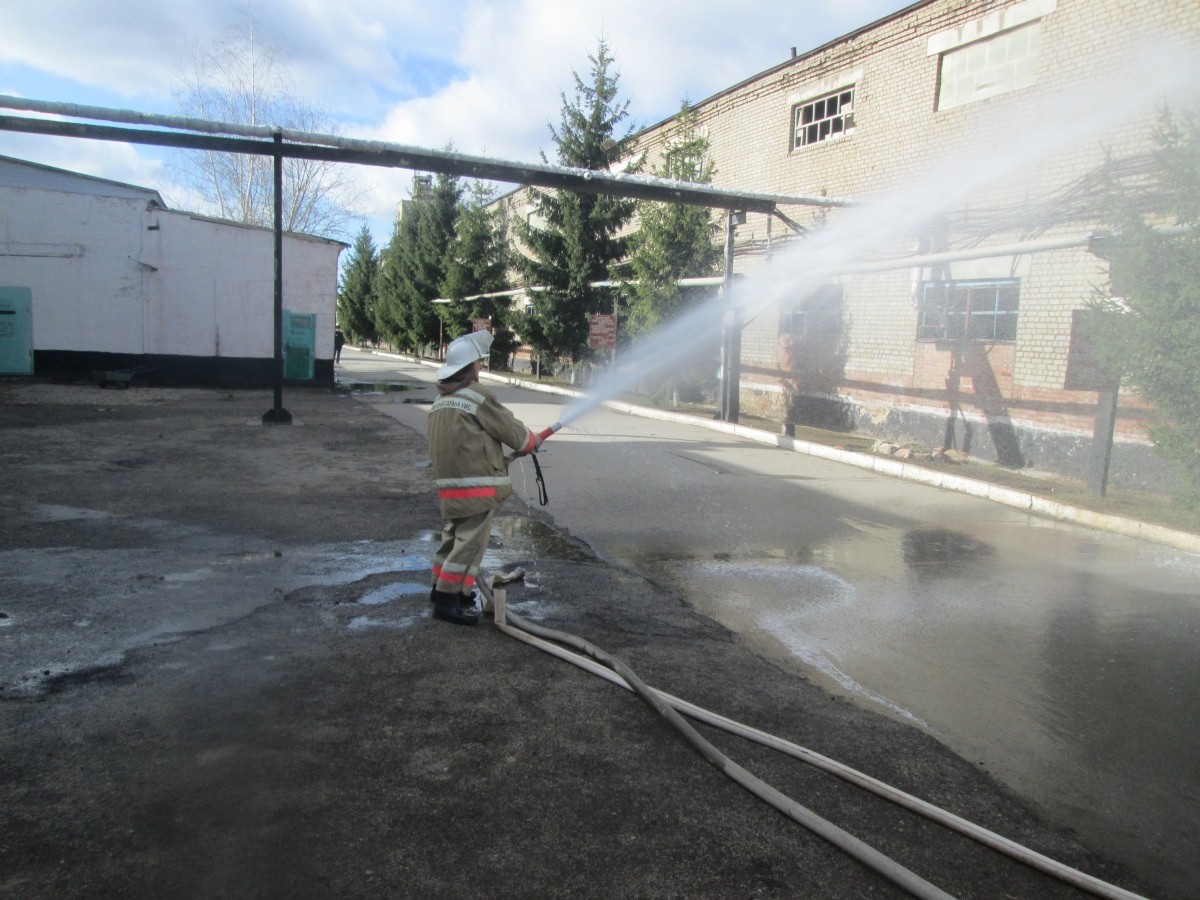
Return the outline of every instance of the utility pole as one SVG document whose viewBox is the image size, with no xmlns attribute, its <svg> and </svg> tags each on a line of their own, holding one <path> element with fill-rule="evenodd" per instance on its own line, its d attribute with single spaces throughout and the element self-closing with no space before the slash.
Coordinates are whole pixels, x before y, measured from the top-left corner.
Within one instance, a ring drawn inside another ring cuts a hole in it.
<svg viewBox="0 0 1200 900">
<path fill-rule="evenodd" d="M 740 350 L 742 326 L 740 313 L 732 297 L 733 267 L 733 247 L 735 228 L 735 217 L 744 217 L 744 213 L 738 213 L 732 209 L 727 209 L 725 219 L 725 237 L 723 283 L 721 290 L 721 301 L 725 307 L 722 319 L 722 338 L 719 419 L 736 424 L 740 411 Z"/>
<path fill-rule="evenodd" d="M 292 424 L 292 416 L 282 405 L 284 370 L 283 347 L 283 278 L 282 255 L 282 214 L 283 144 L 282 132 L 277 129 L 273 136 L 274 150 L 273 154 L 274 198 L 273 221 L 274 243 L 274 292 L 273 305 L 274 339 L 273 375 L 274 387 L 272 408 L 262 415 L 263 424 Z"/>
</svg>

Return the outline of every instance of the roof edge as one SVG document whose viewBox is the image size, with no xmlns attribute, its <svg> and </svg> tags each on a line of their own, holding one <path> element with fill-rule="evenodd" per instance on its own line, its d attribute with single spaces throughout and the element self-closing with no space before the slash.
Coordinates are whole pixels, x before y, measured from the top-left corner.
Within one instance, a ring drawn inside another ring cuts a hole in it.
<svg viewBox="0 0 1200 900">
<path fill-rule="evenodd" d="M 91 182 L 116 186 L 153 195 L 157 204 L 164 210 L 169 209 L 158 190 L 140 185 L 110 179 L 48 165 L 21 158 L 0 155 L 0 162 L 15 163 L 48 172 L 86 180 Z"/>
<path fill-rule="evenodd" d="M 917 0 L 917 1 L 805 52 L 797 55 L 721 90 L 699 101 L 689 104 L 692 109 L 696 110 L 721 98 L 797 63 L 823 53 L 840 44 L 853 40 L 878 27 L 908 14 L 938 0 Z M 642 134 L 661 127 L 678 118 L 678 112 L 660 121 L 643 127 L 635 134 Z"/>
</svg>

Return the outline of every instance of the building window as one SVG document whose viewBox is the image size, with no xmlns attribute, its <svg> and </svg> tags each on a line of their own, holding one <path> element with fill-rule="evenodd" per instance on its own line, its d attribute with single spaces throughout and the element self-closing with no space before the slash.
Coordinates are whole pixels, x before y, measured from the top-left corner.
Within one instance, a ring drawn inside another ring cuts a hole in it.
<svg viewBox="0 0 1200 900">
<path fill-rule="evenodd" d="M 918 340 L 965 340 L 987 342 L 1013 342 L 1016 338 L 1019 297 L 1019 281 L 1012 280 L 923 282 L 919 308 Z"/>
<path fill-rule="evenodd" d="M 829 284 L 821 287 L 801 298 L 788 298 L 780 302 L 779 334 L 789 336 L 798 342 L 810 340 L 825 341 L 837 336 L 842 330 L 843 293 L 841 286 Z"/>
<path fill-rule="evenodd" d="M 942 53 L 940 61 L 940 76 L 937 109 L 943 110 L 1023 88 L 1035 83 L 1039 51 L 1040 23 L 1036 21 Z"/>
<path fill-rule="evenodd" d="M 778 330 L 780 335 L 787 335 L 797 339 L 804 339 L 807 335 L 807 312 L 803 307 L 802 301 L 791 299 L 780 302 L 780 317 Z"/>
<path fill-rule="evenodd" d="M 854 87 L 848 87 L 793 106 L 793 125 L 792 150 L 852 133 L 854 129 Z"/>
</svg>

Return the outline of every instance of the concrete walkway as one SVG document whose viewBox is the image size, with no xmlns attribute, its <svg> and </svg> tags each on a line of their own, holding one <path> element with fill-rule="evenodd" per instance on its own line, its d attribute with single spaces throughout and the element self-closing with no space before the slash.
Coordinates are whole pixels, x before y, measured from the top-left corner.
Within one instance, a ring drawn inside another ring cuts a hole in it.
<svg viewBox="0 0 1200 900">
<path fill-rule="evenodd" d="M 615 411 L 646 418 L 678 422 L 887 475 L 990 500 L 1044 517 L 1144 540 L 1187 552 L 1200 553 L 1200 535 L 1172 529 L 1159 525 L 1076 507 L 1023 491 L 903 461 L 793 438 L 746 426 L 607 399 L 599 405 Z M 484 371 L 483 379 L 533 391 L 574 398 L 586 398 L 586 393 L 554 385 L 543 384 Z M 438 363 L 406 355 L 374 350 L 361 352 L 437 368 Z"/>
</svg>

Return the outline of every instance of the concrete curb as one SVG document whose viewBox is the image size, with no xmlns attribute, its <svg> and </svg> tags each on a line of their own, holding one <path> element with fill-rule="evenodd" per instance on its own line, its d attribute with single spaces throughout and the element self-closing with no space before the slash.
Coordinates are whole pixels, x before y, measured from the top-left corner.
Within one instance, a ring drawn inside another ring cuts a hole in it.
<svg viewBox="0 0 1200 900">
<path fill-rule="evenodd" d="M 740 425 L 616 401 L 602 401 L 600 405 L 612 410 L 641 417 L 696 426 L 757 442 L 873 471 L 880 474 L 922 483 L 942 489 L 964 493 L 1027 511 L 1039 516 L 1147 541 L 1187 552 L 1200 554 L 1200 536 L 1145 522 L 1079 508 L 1013 489 L 896 460 L 810 442 Z M 575 398 L 587 396 L 582 392 L 556 386 L 533 383 L 485 371 L 480 376 L 496 382 L 529 390 Z M 410 356 L 379 351 L 359 351 L 436 368 L 440 364 Z"/>
</svg>

